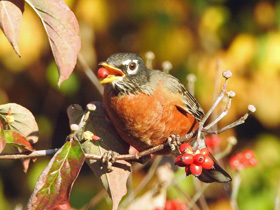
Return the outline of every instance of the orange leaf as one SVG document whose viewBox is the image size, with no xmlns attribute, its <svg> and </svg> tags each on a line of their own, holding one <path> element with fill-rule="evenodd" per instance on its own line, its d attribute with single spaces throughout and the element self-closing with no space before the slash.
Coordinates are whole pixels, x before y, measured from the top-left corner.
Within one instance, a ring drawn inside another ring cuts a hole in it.
<svg viewBox="0 0 280 210">
<path fill-rule="evenodd" d="M 79 27 L 78 22 L 74 14 L 68 7 L 63 0 L 25 0 L 36 12 L 40 17 L 42 21 L 48 36 L 52 51 L 60 73 L 58 84 L 59 85 L 69 77 L 73 70 L 76 64 L 77 59 L 77 55 L 81 47 L 81 43 L 79 35 Z"/>
<path fill-rule="evenodd" d="M 0 1 L 0 26 L 9 41 L 13 47 L 16 53 L 20 56 L 19 45 L 19 34 L 21 25 L 22 15 L 22 14 L 24 10 L 24 1 L 20 0 L 6 0 L 4 1 Z"/>
</svg>

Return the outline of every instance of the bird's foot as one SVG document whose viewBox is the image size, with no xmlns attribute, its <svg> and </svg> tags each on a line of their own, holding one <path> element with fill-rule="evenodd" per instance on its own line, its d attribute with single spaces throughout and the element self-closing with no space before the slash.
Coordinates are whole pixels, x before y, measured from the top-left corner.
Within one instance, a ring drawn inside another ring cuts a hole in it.
<svg viewBox="0 0 280 210">
<path fill-rule="evenodd" d="M 111 150 L 110 150 L 106 152 L 102 155 L 102 163 L 104 163 L 105 164 L 107 169 L 109 172 L 113 171 L 112 164 L 113 166 L 113 162 L 114 164 L 116 160 L 116 156 L 120 155 L 118 153 Z"/>
<path fill-rule="evenodd" d="M 181 144 L 180 140 L 180 136 L 178 135 L 172 134 L 171 136 L 167 138 L 167 141 L 172 153 L 175 153 L 179 151 L 180 144 Z"/>
</svg>

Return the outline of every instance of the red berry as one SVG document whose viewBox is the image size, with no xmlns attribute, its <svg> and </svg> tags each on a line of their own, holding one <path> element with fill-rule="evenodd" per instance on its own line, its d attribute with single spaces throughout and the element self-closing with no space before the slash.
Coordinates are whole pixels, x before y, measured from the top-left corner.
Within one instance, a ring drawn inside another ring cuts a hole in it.
<svg viewBox="0 0 280 210">
<path fill-rule="evenodd" d="M 202 166 L 201 165 L 191 164 L 190 167 L 190 172 L 195 176 L 197 176 L 201 175 L 202 171 Z"/>
<path fill-rule="evenodd" d="M 193 158 L 193 162 L 198 165 L 202 165 L 203 164 L 205 160 L 205 156 L 201 154 L 196 154 Z"/>
<path fill-rule="evenodd" d="M 230 158 L 229 163 L 231 168 L 235 170 L 243 168 L 243 164 L 239 161 L 241 160 L 235 157 L 237 156 L 234 156 Z"/>
<path fill-rule="evenodd" d="M 256 158 L 257 157 L 252 157 L 249 161 L 249 165 L 252 166 L 256 166 L 258 162 Z"/>
<path fill-rule="evenodd" d="M 208 156 L 209 155 L 209 151 L 208 148 L 204 148 L 200 150 L 200 153 L 203 155 Z"/>
<path fill-rule="evenodd" d="M 186 153 L 184 154 L 183 154 L 181 158 L 181 162 L 186 165 L 189 165 L 193 163 L 193 155 L 191 154 Z"/>
<path fill-rule="evenodd" d="M 185 165 L 182 161 L 182 155 L 180 155 L 176 158 L 175 163 L 175 165 L 182 167 L 186 166 Z"/>
<path fill-rule="evenodd" d="M 166 200 L 165 205 L 165 210 L 174 210 L 172 201 L 170 200 Z"/>
<path fill-rule="evenodd" d="M 254 157 L 254 151 L 249 149 L 249 150 L 244 151 L 243 154 L 245 158 L 245 159 L 249 160 Z"/>
<path fill-rule="evenodd" d="M 187 210 L 187 205 L 178 199 L 173 199 L 172 202 L 173 206 L 173 210 Z"/>
<path fill-rule="evenodd" d="M 180 145 L 180 150 L 182 154 L 187 153 L 191 154 L 192 152 L 193 154 L 193 150 L 191 145 L 187 143 L 184 143 Z"/>
<path fill-rule="evenodd" d="M 98 141 L 102 139 L 98 136 L 97 135 L 93 135 L 92 138 L 93 141 Z"/>
<path fill-rule="evenodd" d="M 191 174 L 190 167 L 190 165 L 188 165 L 185 167 L 185 171 L 187 176 Z"/>
<path fill-rule="evenodd" d="M 212 148 L 219 147 L 221 143 L 221 140 L 218 135 L 209 135 L 211 136 L 206 136 L 205 138 L 205 142 L 207 146 L 208 147 Z"/>
<path fill-rule="evenodd" d="M 206 169 L 210 169 L 214 166 L 214 162 L 212 158 L 209 156 L 205 156 L 205 160 L 203 164 L 202 165 L 203 168 Z"/>
<path fill-rule="evenodd" d="M 109 74 L 108 70 L 105 68 L 99 68 L 98 72 L 96 73 L 98 73 L 98 77 L 102 79 L 106 78 Z"/>
</svg>

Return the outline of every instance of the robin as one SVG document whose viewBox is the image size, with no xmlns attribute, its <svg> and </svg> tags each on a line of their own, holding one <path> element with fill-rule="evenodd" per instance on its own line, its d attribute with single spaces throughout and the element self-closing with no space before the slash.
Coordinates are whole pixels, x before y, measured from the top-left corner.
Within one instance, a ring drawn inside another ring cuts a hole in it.
<svg viewBox="0 0 280 210">
<path fill-rule="evenodd" d="M 174 135 L 183 136 L 196 130 L 204 114 L 203 110 L 196 100 L 174 76 L 158 70 L 152 70 L 146 67 L 142 58 L 136 54 L 130 53 L 117 53 L 109 57 L 106 62 L 99 63 L 105 71 L 98 72 L 101 78 L 100 83 L 104 85 L 103 103 L 105 111 L 116 130 L 123 140 L 140 151 L 165 143 L 170 136 Z M 216 174 L 205 175 L 205 172 L 199 177 L 202 181 L 209 182 L 217 181 L 218 182 L 225 182 L 230 181 L 230 177 L 216 162 L 214 166 L 217 172 L 220 176 Z"/>
</svg>

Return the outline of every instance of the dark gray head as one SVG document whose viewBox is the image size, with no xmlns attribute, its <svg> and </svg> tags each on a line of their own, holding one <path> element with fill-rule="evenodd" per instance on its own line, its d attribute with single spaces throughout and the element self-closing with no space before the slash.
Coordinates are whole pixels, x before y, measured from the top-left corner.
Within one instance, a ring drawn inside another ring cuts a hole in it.
<svg viewBox="0 0 280 210">
<path fill-rule="evenodd" d="M 123 93 L 135 93 L 142 90 L 145 85 L 149 80 L 149 69 L 147 69 L 143 60 L 141 57 L 133 53 L 116 53 L 109 57 L 106 62 L 99 63 L 108 70 L 109 74 L 105 79 L 101 80 L 101 84 L 111 83 L 114 90 Z"/>
</svg>

